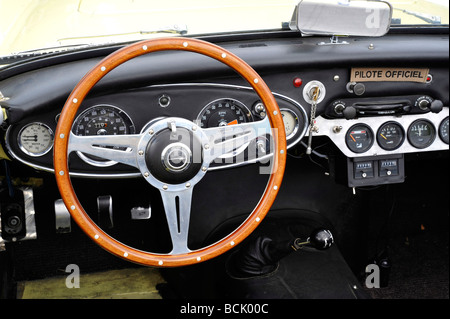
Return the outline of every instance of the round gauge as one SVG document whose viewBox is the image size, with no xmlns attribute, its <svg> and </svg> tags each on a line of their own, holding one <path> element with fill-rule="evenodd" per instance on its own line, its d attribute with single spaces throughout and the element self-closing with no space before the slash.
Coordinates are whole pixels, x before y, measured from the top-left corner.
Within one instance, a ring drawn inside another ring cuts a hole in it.
<svg viewBox="0 0 450 319">
<path fill-rule="evenodd" d="M 210 103 L 205 106 L 200 113 L 197 118 L 197 122 L 199 126 L 203 128 L 224 126 L 248 122 L 252 120 L 251 112 L 249 110 L 243 103 L 233 99 L 226 98 L 217 100 Z"/>
<path fill-rule="evenodd" d="M 444 143 L 449 144 L 449 117 L 447 116 L 441 123 L 439 127 L 439 135 L 441 139 Z"/>
<path fill-rule="evenodd" d="M 435 126 L 429 121 L 424 119 L 420 119 L 415 121 L 409 126 L 407 136 L 408 134 L 408 139 L 411 144 L 415 147 L 421 149 L 425 148 L 431 145 L 435 139 L 436 135 Z"/>
<path fill-rule="evenodd" d="M 135 128 L 129 116 L 119 108 L 109 105 L 97 105 L 87 109 L 78 116 L 74 122 L 72 129 L 72 132 L 76 135 L 81 136 L 104 135 L 114 135 L 135 134 Z M 77 152 L 81 159 L 90 164 L 95 166 L 104 167 L 110 166 L 116 164 L 116 162 Z"/>
<path fill-rule="evenodd" d="M 405 137 L 404 129 L 399 123 L 395 122 L 385 122 L 379 129 L 377 135 L 377 141 L 379 146 L 385 150 L 394 150 L 400 147 L 404 141 Z"/>
<path fill-rule="evenodd" d="M 357 153 L 363 153 L 370 149 L 374 141 L 373 137 L 373 133 L 370 127 L 364 124 L 356 124 L 349 129 L 346 134 L 346 143 L 348 147 L 352 152 Z"/>
<path fill-rule="evenodd" d="M 18 138 L 18 143 L 21 150 L 26 154 L 34 157 L 41 156 L 49 152 L 53 145 L 54 138 L 54 134 L 50 127 L 42 123 L 35 122 L 28 124 L 19 131 Z"/>
<path fill-rule="evenodd" d="M 299 120 L 297 116 L 293 111 L 286 109 L 281 109 L 280 112 L 283 118 L 284 126 L 285 127 L 286 139 L 288 139 L 295 135 L 298 129 L 299 125 Z"/>
</svg>

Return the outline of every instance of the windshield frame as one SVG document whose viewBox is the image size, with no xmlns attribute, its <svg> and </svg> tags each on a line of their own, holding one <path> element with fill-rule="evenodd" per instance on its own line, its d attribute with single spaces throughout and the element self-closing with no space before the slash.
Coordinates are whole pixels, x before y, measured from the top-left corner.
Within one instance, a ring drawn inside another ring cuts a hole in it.
<svg viewBox="0 0 450 319">
<path fill-rule="evenodd" d="M 94 35 L 87 37 L 75 37 L 80 40 L 86 39 L 85 43 L 69 43 L 62 45 L 44 45 L 40 47 L 35 47 L 24 50 L 7 50 L 11 52 L 5 54 L 0 52 L 0 65 L 11 62 L 40 56 L 44 55 L 48 56 L 68 51 L 90 50 L 94 48 L 110 47 L 115 45 L 119 46 L 141 40 L 147 39 L 149 37 L 138 37 L 134 39 L 127 39 L 107 40 L 109 36 L 113 37 L 120 34 L 114 33 L 106 34 Z M 146 32 L 138 31 L 134 33 L 140 33 L 151 34 L 155 36 L 183 36 L 199 38 L 219 38 L 221 37 L 253 35 L 257 34 L 290 32 L 288 25 L 289 18 L 286 17 L 284 22 L 280 21 L 280 28 L 255 29 L 237 30 L 218 32 L 195 33 L 183 32 L 177 32 L 167 28 L 167 26 L 156 30 L 147 30 Z M 449 24 L 391 24 L 389 32 L 396 32 L 403 29 L 405 32 L 410 29 L 416 32 L 423 29 L 428 30 L 443 29 L 448 31 Z M 105 42 L 89 43 L 88 37 L 95 38 L 100 38 L 105 37 Z M 69 0 L 72 1 L 79 1 L 79 7 L 83 3 L 88 3 L 91 1 L 101 4 L 102 0 Z M 4 0 L 3 3 L 12 1 L 16 2 L 17 0 Z M 74 39 L 74 37 L 69 37 L 61 40 Z M 420 0 L 423 1 L 442 1 L 440 0 Z M 117 3 L 120 0 L 109 0 Z M 25 2 L 34 0 L 18 0 Z M 271 0 L 264 0 L 266 4 Z M 2 39 L 0 34 L 0 44 Z M 200 2 L 205 0 L 196 0 Z M 394 13 L 399 10 L 393 10 Z"/>
</svg>

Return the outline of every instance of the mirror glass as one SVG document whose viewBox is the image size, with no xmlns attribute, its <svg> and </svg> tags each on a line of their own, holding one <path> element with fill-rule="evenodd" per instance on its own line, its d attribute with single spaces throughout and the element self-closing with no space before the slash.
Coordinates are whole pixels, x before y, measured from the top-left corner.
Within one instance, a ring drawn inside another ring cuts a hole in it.
<svg viewBox="0 0 450 319">
<path fill-rule="evenodd" d="M 371 36 L 375 37 L 385 35 L 388 31 L 390 26 L 392 15 L 392 7 L 388 2 L 382 1 L 342 0 L 302 0 L 297 5 L 290 24 L 291 29 L 298 30 L 307 35 L 327 35 L 350 36 Z"/>
</svg>

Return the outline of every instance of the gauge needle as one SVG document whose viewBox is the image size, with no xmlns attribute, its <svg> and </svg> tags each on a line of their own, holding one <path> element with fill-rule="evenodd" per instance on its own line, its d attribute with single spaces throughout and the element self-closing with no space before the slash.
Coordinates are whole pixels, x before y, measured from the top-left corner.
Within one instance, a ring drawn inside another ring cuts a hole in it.
<svg viewBox="0 0 450 319">
<path fill-rule="evenodd" d="M 238 124 L 238 122 L 236 118 L 235 120 L 234 120 L 231 122 L 227 123 L 227 125 L 233 125 Z"/>
<path fill-rule="evenodd" d="M 350 136 L 354 142 L 356 142 L 355 138 L 350 134 Z"/>
<path fill-rule="evenodd" d="M 386 141 L 387 139 L 383 134 L 380 134 Z"/>
</svg>

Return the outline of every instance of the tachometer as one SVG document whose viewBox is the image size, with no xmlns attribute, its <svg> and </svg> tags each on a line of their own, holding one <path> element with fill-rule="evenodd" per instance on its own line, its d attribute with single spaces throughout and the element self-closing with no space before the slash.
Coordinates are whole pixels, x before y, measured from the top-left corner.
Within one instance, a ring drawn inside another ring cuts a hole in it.
<svg viewBox="0 0 450 319">
<path fill-rule="evenodd" d="M 248 122 L 252 121 L 252 116 L 250 110 L 241 102 L 237 100 L 229 98 L 225 98 L 211 102 L 205 106 L 199 114 L 197 118 L 197 123 L 200 127 L 204 128 L 213 127 L 224 126 Z"/>
<path fill-rule="evenodd" d="M 22 128 L 18 135 L 18 143 L 21 150 L 26 154 L 34 157 L 41 156 L 49 152 L 53 145 L 54 135 L 52 130 L 47 125 L 37 122 L 28 124 Z"/>
<path fill-rule="evenodd" d="M 129 116 L 123 111 L 115 106 L 107 105 L 97 105 L 87 109 L 77 117 L 72 128 L 73 133 L 79 136 L 102 135 L 110 135 L 135 134 L 135 128 L 133 123 Z M 116 164 L 116 162 L 107 160 L 89 155 L 83 154 L 81 152 L 77 152 L 81 159 L 90 164 L 95 166 L 104 167 L 110 166 Z"/>
</svg>

